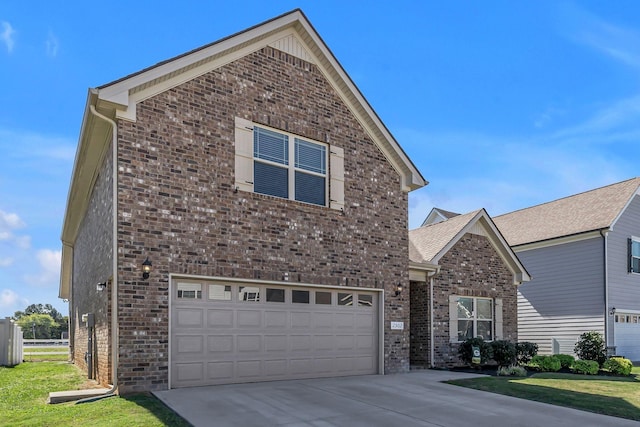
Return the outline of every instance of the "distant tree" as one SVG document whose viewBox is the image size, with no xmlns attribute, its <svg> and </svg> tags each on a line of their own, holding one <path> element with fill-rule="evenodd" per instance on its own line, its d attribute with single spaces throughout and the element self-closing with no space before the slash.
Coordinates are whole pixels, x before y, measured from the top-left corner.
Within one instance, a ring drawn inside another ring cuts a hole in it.
<svg viewBox="0 0 640 427">
<path fill-rule="evenodd" d="M 55 329 L 58 325 L 54 319 L 48 314 L 39 314 L 36 313 L 23 316 L 15 322 L 22 328 L 24 338 L 29 339 L 51 339 L 53 338 L 58 339 L 58 337 L 52 337 L 52 329 Z M 35 330 L 35 338 L 34 335 L 34 328 Z"/>
</svg>

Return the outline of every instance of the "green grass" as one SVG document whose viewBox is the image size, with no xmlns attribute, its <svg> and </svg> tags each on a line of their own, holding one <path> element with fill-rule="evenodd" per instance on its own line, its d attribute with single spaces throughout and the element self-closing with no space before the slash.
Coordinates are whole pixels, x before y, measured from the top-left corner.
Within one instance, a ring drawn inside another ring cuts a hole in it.
<svg viewBox="0 0 640 427">
<path fill-rule="evenodd" d="M 640 367 L 634 367 L 631 377 L 595 376 L 555 373 L 538 373 L 527 378 L 499 377 L 488 377 L 448 381 L 451 384 L 521 398 L 613 416 L 640 421 Z"/>
<path fill-rule="evenodd" d="M 23 352 L 26 353 L 52 352 L 68 353 L 69 351 L 69 347 L 65 346 L 50 346 L 48 347 L 23 347 Z"/>
<path fill-rule="evenodd" d="M 86 379 L 74 365 L 62 362 L 44 362 L 32 363 L 26 362 L 11 368 L 0 366 L 0 426 L 55 426 L 88 425 L 93 427 L 110 426 L 189 426 L 188 423 L 164 406 L 159 400 L 148 394 L 141 394 L 107 398 L 89 403 L 77 405 L 72 402 L 53 405 L 45 404 L 49 392 L 79 389 L 86 383 Z"/>
</svg>

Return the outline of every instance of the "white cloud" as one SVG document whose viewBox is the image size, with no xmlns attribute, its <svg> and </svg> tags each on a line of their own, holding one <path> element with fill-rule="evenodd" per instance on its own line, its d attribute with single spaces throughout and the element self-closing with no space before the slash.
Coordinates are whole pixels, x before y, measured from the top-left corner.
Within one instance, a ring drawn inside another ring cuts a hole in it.
<svg viewBox="0 0 640 427">
<path fill-rule="evenodd" d="M 46 45 L 46 51 L 48 56 L 51 57 L 56 57 L 58 52 L 59 46 L 59 42 L 56 36 L 51 32 L 49 32 L 48 37 L 45 43 Z"/>
<path fill-rule="evenodd" d="M 25 224 L 16 213 L 8 213 L 0 210 L 0 229 L 14 229 L 21 228 L 25 226 Z"/>
<path fill-rule="evenodd" d="M 25 276 L 25 281 L 31 285 L 40 286 L 50 286 L 57 285 L 59 281 L 61 257 L 61 250 L 54 250 L 44 249 L 37 252 L 36 257 L 39 263 L 40 269 L 39 274 Z"/>
<path fill-rule="evenodd" d="M 10 257 L 6 257 L 8 258 L 0 258 L 0 267 L 8 267 L 12 265 L 14 261 L 14 259 Z"/>
<path fill-rule="evenodd" d="M 8 52 L 11 53 L 13 50 L 15 42 L 14 37 L 15 31 L 9 22 L 2 21 L 2 33 L 0 33 L 0 39 L 6 46 Z"/>
<path fill-rule="evenodd" d="M 13 291 L 9 289 L 3 289 L 0 293 L 0 307 L 4 308 L 9 307 L 15 306 L 21 300 L 18 294 Z"/>
</svg>

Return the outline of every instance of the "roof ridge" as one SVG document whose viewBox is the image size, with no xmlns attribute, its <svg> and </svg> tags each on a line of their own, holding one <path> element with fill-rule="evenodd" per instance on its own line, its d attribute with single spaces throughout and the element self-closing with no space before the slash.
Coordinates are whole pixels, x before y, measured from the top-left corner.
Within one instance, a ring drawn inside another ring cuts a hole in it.
<svg viewBox="0 0 640 427">
<path fill-rule="evenodd" d="M 640 182 L 640 177 L 634 177 L 625 180 L 614 183 L 608 184 L 603 186 L 562 197 L 552 200 L 534 205 L 526 207 L 509 212 L 493 217 L 494 220 L 501 217 L 513 214 L 519 212 L 535 208 L 541 206 L 546 205 L 557 202 L 563 200 L 576 197 L 584 194 L 589 193 L 600 190 L 610 187 L 619 185 L 635 180 L 639 180 Z"/>
</svg>

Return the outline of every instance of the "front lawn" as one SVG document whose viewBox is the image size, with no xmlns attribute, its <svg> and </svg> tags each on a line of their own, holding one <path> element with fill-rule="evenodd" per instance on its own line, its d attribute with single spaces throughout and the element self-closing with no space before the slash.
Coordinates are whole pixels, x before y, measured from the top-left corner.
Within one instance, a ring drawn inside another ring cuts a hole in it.
<svg viewBox="0 0 640 427">
<path fill-rule="evenodd" d="M 167 408 L 153 396 L 146 394 L 131 395 L 123 397 L 112 397 L 89 403 L 76 405 L 72 402 L 53 405 L 46 404 L 48 392 L 80 389 L 88 384 L 86 379 L 74 365 L 64 362 L 42 362 L 32 363 L 26 362 L 11 368 L 0 366 L 0 426 L 55 426 L 88 425 L 93 427 L 104 426 L 189 426 L 188 423 Z"/>
<path fill-rule="evenodd" d="M 596 376 L 556 373 L 538 373 L 526 378 L 502 377 L 488 377 L 449 381 L 448 383 L 466 387 L 531 400 L 608 415 L 640 421 L 640 367 L 634 367 L 631 376 L 627 377 L 601 376 Z"/>
</svg>

